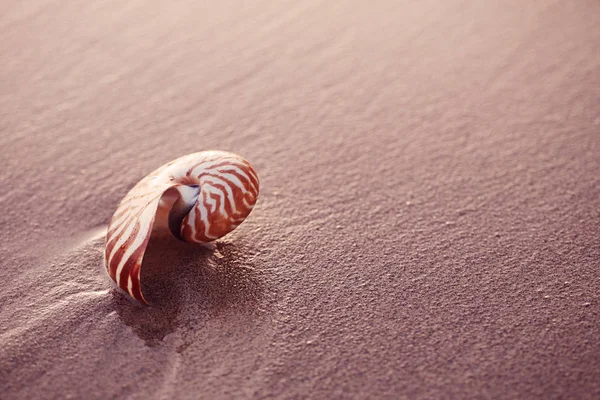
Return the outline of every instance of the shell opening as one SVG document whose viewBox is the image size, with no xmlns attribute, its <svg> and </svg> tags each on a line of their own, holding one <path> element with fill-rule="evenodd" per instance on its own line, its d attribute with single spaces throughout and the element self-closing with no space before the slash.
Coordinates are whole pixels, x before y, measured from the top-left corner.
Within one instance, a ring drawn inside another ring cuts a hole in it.
<svg viewBox="0 0 600 400">
<path fill-rule="evenodd" d="M 168 222 L 169 229 L 176 238 L 183 240 L 181 233 L 181 229 L 182 223 L 185 217 L 195 205 L 200 192 L 199 185 L 182 185 L 175 188 L 179 193 L 179 197 L 174 203 L 169 213 Z"/>
</svg>

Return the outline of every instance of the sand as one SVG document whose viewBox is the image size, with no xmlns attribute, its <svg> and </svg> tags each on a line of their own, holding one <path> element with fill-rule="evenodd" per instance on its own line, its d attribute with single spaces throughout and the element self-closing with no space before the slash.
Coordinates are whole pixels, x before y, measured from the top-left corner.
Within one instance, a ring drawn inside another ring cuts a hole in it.
<svg viewBox="0 0 600 400">
<path fill-rule="evenodd" d="M 594 1 L 522 2 L 399 2 L 259 1 L 206 6 L 190 2 L 9 1 L 0 4 L 0 180 L 0 398 L 11 399 L 382 398 L 599 399 L 600 395 L 600 4 Z M 139 306 L 118 292 L 102 268 L 103 232 L 121 197 L 148 172 L 181 155 L 207 149 L 233 150 L 253 163 L 261 179 L 261 197 L 251 216 L 234 232 L 207 249 L 153 237 L 141 280 L 152 307 Z"/>
</svg>

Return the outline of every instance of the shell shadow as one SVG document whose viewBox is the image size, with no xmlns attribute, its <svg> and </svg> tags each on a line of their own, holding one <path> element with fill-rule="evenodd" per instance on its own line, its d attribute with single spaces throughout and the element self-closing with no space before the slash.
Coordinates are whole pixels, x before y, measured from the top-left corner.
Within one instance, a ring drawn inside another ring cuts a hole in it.
<svg viewBox="0 0 600 400">
<path fill-rule="evenodd" d="M 209 247 L 195 245 L 184 243 L 172 237 L 157 237 L 153 236 L 150 240 L 144 259 L 141 278 L 143 292 L 151 306 L 142 305 L 116 289 L 112 293 L 117 312 L 124 323 L 132 328 L 133 332 L 150 346 L 157 346 L 169 334 L 181 327 L 185 328 L 195 326 L 203 320 L 227 311 L 245 314 L 255 312 L 264 291 L 264 281 L 260 272 L 255 269 L 253 263 L 254 253 L 242 244 L 227 242 L 218 242 Z"/>
</svg>

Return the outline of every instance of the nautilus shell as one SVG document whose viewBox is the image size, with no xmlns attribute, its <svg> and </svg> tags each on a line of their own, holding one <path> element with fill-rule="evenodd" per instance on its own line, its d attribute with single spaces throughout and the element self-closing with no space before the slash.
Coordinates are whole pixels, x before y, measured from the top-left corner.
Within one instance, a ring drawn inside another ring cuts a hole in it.
<svg viewBox="0 0 600 400">
<path fill-rule="evenodd" d="M 259 192 L 259 180 L 252 166 L 245 160 L 236 154 L 220 151 L 204 151 L 181 157 L 159 168 L 144 178 L 130 190 L 120 203 L 112 218 L 107 233 L 105 251 L 105 265 L 109 275 L 117 285 L 138 301 L 148 304 L 142 293 L 140 279 L 142 261 L 159 211 L 167 209 L 168 221 L 168 228 L 173 235 L 183 241 L 195 243 L 206 243 L 217 239 L 232 231 L 248 216 L 256 202 Z"/>
</svg>

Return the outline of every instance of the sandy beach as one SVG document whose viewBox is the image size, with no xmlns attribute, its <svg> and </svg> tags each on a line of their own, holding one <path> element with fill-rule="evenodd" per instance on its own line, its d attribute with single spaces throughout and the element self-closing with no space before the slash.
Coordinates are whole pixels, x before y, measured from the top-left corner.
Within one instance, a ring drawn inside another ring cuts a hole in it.
<svg viewBox="0 0 600 400">
<path fill-rule="evenodd" d="M 307 399 L 600 399 L 600 2 L 523 2 L 403 1 L 357 2 L 300 1 L 198 2 L 10 0 L 0 3 L 0 228 L 0 399 Z M 119 292 L 103 268 L 104 235 L 112 214 L 129 189 L 152 170 L 182 155 L 213 148 L 238 153 L 253 164 L 262 182 L 258 203 L 244 224 L 208 248 L 157 236 L 151 239 L 142 274 L 142 286 L 151 306 L 142 306 Z"/>
</svg>

